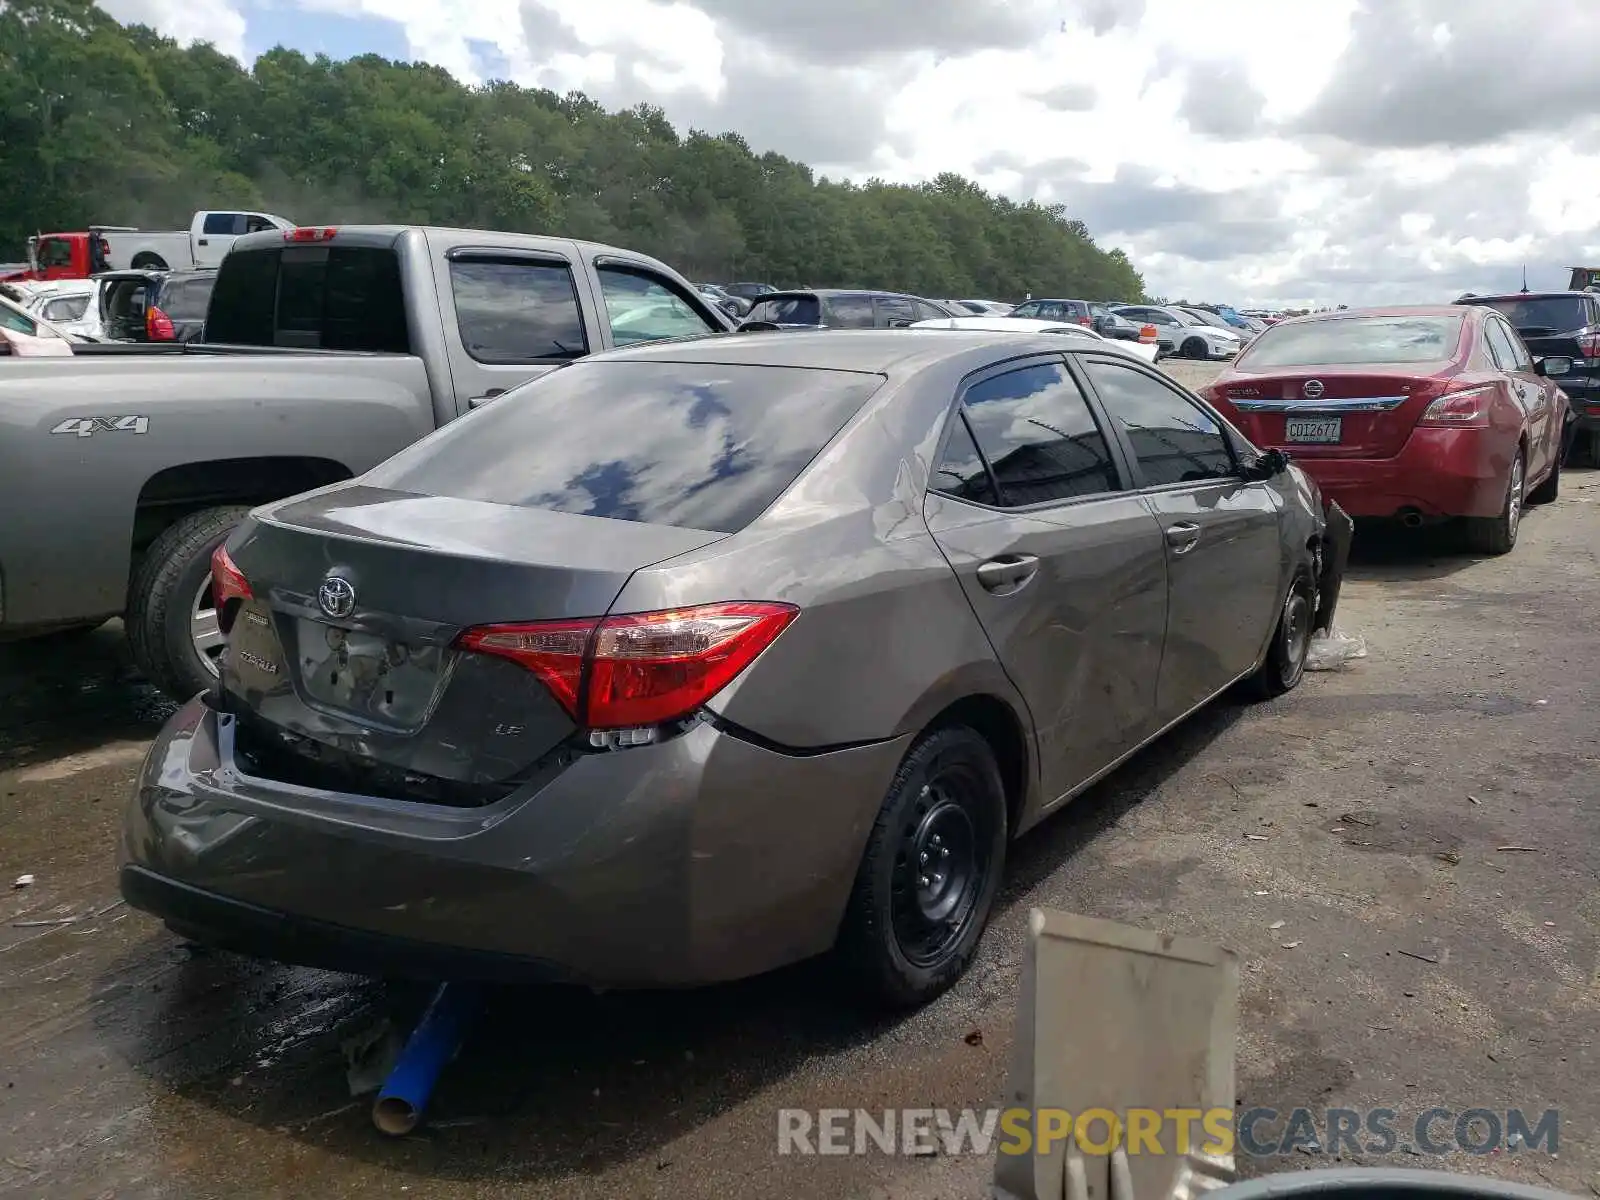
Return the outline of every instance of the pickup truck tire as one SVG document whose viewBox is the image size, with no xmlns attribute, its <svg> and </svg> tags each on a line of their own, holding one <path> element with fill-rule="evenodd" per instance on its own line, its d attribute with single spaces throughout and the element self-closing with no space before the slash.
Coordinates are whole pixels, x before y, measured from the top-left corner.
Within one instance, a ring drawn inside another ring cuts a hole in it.
<svg viewBox="0 0 1600 1200">
<path fill-rule="evenodd" d="M 212 686 L 216 678 L 215 664 L 198 648 L 193 627 L 197 609 L 209 582 L 211 555 L 250 510 L 248 506 L 225 506 L 206 509 L 187 515 L 164 530 L 150 546 L 131 578 L 124 622 L 132 659 L 149 680 L 174 699 L 185 701 Z"/>
</svg>

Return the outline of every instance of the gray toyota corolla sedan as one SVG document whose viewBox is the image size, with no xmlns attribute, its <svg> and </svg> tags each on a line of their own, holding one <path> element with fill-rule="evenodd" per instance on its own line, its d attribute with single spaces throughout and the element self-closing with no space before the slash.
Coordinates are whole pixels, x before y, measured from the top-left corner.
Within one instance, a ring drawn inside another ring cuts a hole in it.
<svg viewBox="0 0 1600 1200">
<path fill-rule="evenodd" d="M 1008 842 L 1176 722 L 1238 682 L 1275 696 L 1300 681 L 1310 632 L 1338 586 L 1317 489 L 1277 452 L 1259 453 L 1198 400 L 1130 356 L 1044 335 L 929 330 L 758 334 L 656 344 L 583 359 L 512 391 L 354 480 L 259 508 L 215 555 L 214 576 L 228 644 L 217 688 L 180 709 L 154 744 L 127 812 L 120 865 L 122 894 L 191 939 L 278 959 L 373 974 L 568 980 L 606 986 L 690 985 L 751 975 L 831 949 L 870 994 L 889 1003 L 918 1004 L 948 986 L 970 961 L 995 899 Z"/>
</svg>

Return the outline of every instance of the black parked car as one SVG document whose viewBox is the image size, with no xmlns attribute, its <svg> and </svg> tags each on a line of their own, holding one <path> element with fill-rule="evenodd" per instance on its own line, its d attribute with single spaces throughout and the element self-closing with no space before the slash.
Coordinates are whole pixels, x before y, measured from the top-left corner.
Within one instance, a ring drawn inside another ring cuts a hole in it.
<svg viewBox="0 0 1600 1200">
<path fill-rule="evenodd" d="M 1587 451 L 1590 461 L 1600 464 L 1600 293 L 1572 291 L 1494 295 L 1464 295 L 1454 303 L 1492 307 L 1510 321 L 1535 359 L 1544 361 L 1543 372 L 1568 395 L 1572 418 L 1565 433 L 1564 458 L 1576 447 L 1580 453 Z M 1498 355 L 1491 340 L 1490 351 Z"/>
<path fill-rule="evenodd" d="M 1138 342 L 1139 338 L 1139 326 L 1113 312 L 1105 304 L 1085 300 L 1043 298 L 1025 301 L 1010 311 L 1009 316 L 1075 323 L 1090 328 L 1104 337 Z"/>
<path fill-rule="evenodd" d="M 741 282 L 720 286 L 727 294 L 752 302 L 762 296 L 779 290 L 773 285 L 756 282 Z"/>
<path fill-rule="evenodd" d="M 957 306 L 946 305 L 933 300 L 898 293 L 853 289 L 813 289 L 770 292 L 757 298 L 740 329 L 833 328 L 837 329 L 905 327 L 919 321 L 973 315 Z"/>
<path fill-rule="evenodd" d="M 102 273 L 95 277 L 104 281 L 100 296 L 100 312 L 106 340 L 128 342 L 190 342 L 198 339 L 203 331 L 207 307 L 216 276 L 216 269 L 167 271 L 138 269 Z"/>
</svg>

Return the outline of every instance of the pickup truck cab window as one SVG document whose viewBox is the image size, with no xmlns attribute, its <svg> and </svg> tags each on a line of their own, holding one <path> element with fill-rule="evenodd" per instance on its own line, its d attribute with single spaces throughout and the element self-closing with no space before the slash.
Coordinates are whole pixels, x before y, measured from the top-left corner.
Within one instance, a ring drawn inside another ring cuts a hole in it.
<svg viewBox="0 0 1600 1200">
<path fill-rule="evenodd" d="M 411 352 L 397 256 L 393 249 L 367 246 L 289 246 L 230 251 L 218 273 L 206 313 L 206 341 L 213 343 L 374 352 L 405 353 Z"/>
<path fill-rule="evenodd" d="M 663 280 L 648 272 L 601 266 L 597 270 L 614 345 L 619 347 L 652 340 L 702 336 L 721 331 Z"/>
<path fill-rule="evenodd" d="M 473 359 L 486 364 L 510 364 L 578 358 L 590 352 L 571 270 L 565 264 L 518 259 L 460 258 L 450 261 L 450 279 L 462 344 Z"/>
</svg>

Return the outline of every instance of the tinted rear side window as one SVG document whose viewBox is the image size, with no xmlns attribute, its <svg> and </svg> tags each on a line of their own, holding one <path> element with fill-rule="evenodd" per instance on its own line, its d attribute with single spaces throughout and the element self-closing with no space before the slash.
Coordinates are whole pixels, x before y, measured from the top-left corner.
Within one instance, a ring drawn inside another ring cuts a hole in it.
<svg viewBox="0 0 1600 1200">
<path fill-rule="evenodd" d="M 1274 367 L 1439 362 L 1453 359 L 1460 344 L 1463 315 L 1400 316 L 1396 315 L 1331 319 L 1275 326 L 1258 336 L 1237 362 L 1254 370 Z"/>
<path fill-rule="evenodd" d="M 743 528 L 773 502 L 882 383 L 880 375 L 814 369 L 657 362 L 578 362 L 551 372 L 405 450 L 369 474 L 369 483 L 390 489 L 639 522 L 727 532 Z"/>
<path fill-rule="evenodd" d="M 820 309 L 816 297 L 812 296 L 786 297 L 758 300 L 744 319 L 750 321 L 759 321 L 779 324 L 816 325 L 820 323 Z"/>
<path fill-rule="evenodd" d="M 1517 330 L 1528 330 L 1532 336 L 1570 332 L 1587 326 L 1589 314 L 1584 298 L 1580 296 L 1476 301 L 1501 312 Z"/>
<path fill-rule="evenodd" d="M 410 352 L 398 259 L 394 250 L 383 247 L 292 246 L 283 248 L 229 252 L 218 271 L 206 317 L 206 341 L 216 343 L 404 353 Z"/>
<path fill-rule="evenodd" d="M 555 359 L 564 360 L 586 355 L 588 347 L 571 268 L 563 264 L 516 260 L 460 259 L 450 262 L 450 277 L 460 335 L 467 352 L 478 361 L 491 364 L 513 364 Z"/>
</svg>

